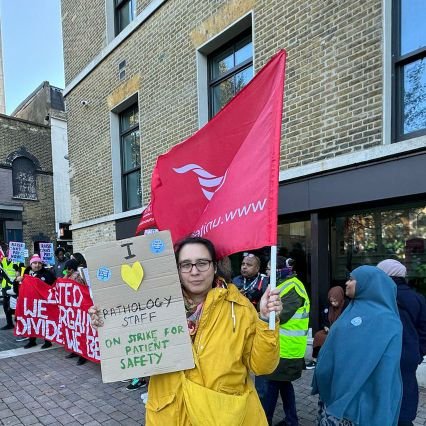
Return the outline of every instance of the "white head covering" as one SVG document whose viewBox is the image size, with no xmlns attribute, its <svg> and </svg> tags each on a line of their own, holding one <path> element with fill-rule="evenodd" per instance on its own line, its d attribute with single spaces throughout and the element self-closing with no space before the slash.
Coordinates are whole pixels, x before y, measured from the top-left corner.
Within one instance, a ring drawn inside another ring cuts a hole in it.
<svg viewBox="0 0 426 426">
<path fill-rule="evenodd" d="M 393 277 L 401 277 L 405 278 L 407 273 L 406 267 L 403 264 L 396 260 L 392 259 L 387 259 L 382 261 L 377 265 L 377 269 L 378 268 L 385 272 L 388 276 Z"/>
</svg>

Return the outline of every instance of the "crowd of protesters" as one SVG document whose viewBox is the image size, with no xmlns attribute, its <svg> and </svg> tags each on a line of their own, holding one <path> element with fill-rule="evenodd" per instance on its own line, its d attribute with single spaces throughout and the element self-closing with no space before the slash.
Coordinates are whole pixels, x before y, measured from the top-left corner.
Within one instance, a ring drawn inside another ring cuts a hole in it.
<svg viewBox="0 0 426 426">
<path fill-rule="evenodd" d="M 277 255 L 276 264 L 277 290 L 271 291 L 269 287 L 271 264 L 252 252 L 242 254 L 240 274 L 233 278 L 230 258 L 217 260 L 213 243 L 202 238 L 187 238 L 176 245 L 176 259 L 192 342 L 199 348 L 201 335 L 209 336 L 209 351 L 195 352 L 196 368 L 182 373 L 170 373 L 148 378 L 135 378 L 126 386 L 128 390 L 141 390 L 146 409 L 147 424 L 175 424 L 177 414 L 181 424 L 202 424 L 202 419 L 214 415 L 213 424 L 271 425 L 279 394 L 283 405 L 284 417 L 280 424 L 294 426 L 299 424 L 292 382 L 300 378 L 304 369 L 314 369 L 312 393 L 319 395 L 317 423 L 321 425 L 413 425 L 418 406 L 417 368 L 426 353 L 426 304 L 424 298 L 413 290 L 406 282 L 407 269 L 398 260 L 387 259 L 375 266 L 361 266 L 353 270 L 344 286 L 332 287 L 328 293 L 327 304 L 321 314 L 321 327 L 314 336 L 312 359 L 306 366 L 305 361 L 309 326 L 310 300 L 294 259 Z M 51 286 L 57 277 L 66 277 L 81 284 L 86 284 L 82 269 L 87 267 L 84 257 L 79 252 L 68 257 L 64 249 L 57 248 L 55 265 L 47 269 L 37 254 L 32 256 L 28 266 L 11 262 L 5 257 L 1 260 L 0 275 L 6 324 L 1 330 L 13 329 L 13 310 L 19 295 L 19 286 L 26 275 L 35 276 Z M 89 311 L 94 326 L 103 326 L 98 309 L 94 306 Z M 270 312 L 277 312 L 276 330 L 269 330 L 268 323 Z M 84 364 L 86 359 L 71 352 L 66 358 L 78 357 L 78 365 Z M 38 345 L 32 336 L 24 347 L 28 348 Z M 162 402 L 169 395 L 175 395 L 165 406 Z M 41 348 L 49 348 L 52 344 L 45 340 Z M 251 382 L 250 372 L 255 374 L 255 384 Z M 225 401 L 229 410 L 220 410 Z M 227 326 L 228 320 L 234 323 L 230 330 Z M 149 400 L 147 391 L 149 381 Z"/>
</svg>

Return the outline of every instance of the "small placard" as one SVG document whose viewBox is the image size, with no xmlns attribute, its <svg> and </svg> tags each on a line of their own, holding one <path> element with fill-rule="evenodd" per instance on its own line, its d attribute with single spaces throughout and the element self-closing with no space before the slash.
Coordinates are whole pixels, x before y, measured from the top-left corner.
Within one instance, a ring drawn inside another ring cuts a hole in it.
<svg viewBox="0 0 426 426">
<path fill-rule="evenodd" d="M 52 243 L 39 243 L 40 252 L 40 256 L 42 260 L 45 264 L 52 265 L 56 264 L 55 263 L 54 251 Z"/>
<path fill-rule="evenodd" d="M 17 263 L 24 263 L 25 261 L 25 243 L 19 242 L 15 242 L 11 241 L 10 243 L 9 241 L 9 249 L 8 256 L 9 260 L 10 260 Z"/>
</svg>

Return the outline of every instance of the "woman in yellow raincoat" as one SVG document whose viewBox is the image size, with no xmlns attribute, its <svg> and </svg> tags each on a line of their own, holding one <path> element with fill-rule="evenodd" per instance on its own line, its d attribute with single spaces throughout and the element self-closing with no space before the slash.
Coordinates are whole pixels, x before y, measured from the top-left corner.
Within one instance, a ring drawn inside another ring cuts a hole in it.
<svg viewBox="0 0 426 426">
<path fill-rule="evenodd" d="M 250 371 L 257 375 L 270 374 L 276 367 L 279 360 L 278 326 L 275 330 L 269 330 L 268 323 L 270 312 L 275 311 L 278 317 L 282 307 L 278 292 L 267 290 L 260 302 L 259 314 L 249 300 L 239 292 L 233 284 L 226 284 L 224 280 L 216 276 L 216 255 L 214 245 L 208 240 L 197 237 L 189 237 L 178 243 L 175 248 L 177 261 L 187 315 L 188 327 L 192 340 L 196 368 L 182 372 L 168 373 L 151 377 L 148 390 L 148 401 L 146 405 L 146 425 L 207 426 L 267 426 L 267 421 L 250 376 Z M 91 308 L 92 324 L 102 325 L 95 310 Z"/>
</svg>

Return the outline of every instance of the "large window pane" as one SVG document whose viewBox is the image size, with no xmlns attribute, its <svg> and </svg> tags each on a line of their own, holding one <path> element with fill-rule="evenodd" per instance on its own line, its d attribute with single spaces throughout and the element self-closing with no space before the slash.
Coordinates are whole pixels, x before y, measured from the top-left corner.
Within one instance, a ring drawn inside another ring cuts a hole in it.
<svg viewBox="0 0 426 426">
<path fill-rule="evenodd" d="M 278 225 L 278 238 L 277 240 L 278 254 L 287 258 L 290 257 L 295 261 L 295 269 L 299 278 L 304 284 L 309 294 L 311 285 L 310 272 L 311 244 L 311 221 L 301 221 Z"/>
<path fill-rule="evenodd" d="M 133 0 L 123 0 L 125 1 L 116 0 L 115 4 L 116 24 L 116 36 L 133 20 Z"/>
<path fill-rule="evenodd" d="M 404 134 L 408 133 L 426 128 L 426 58 L 416 61 L 404 67 Z"/>
<path fill-rule="evenodd" d="M 122 133 L 138 124 L 138 108 L 136 107 L 132 107 L 121 114 L 121 120 L 120 127 Z"/>
<path fill-rule="evenodd" d="M 139 131 L 135 131 L 123 137 L 122 142 L 122 155 L 123 161 L 122 166 L 123 172 L 134 169 L 135 168 L 140 167 L 140 144 Z"/>
<path fill-rule="evenodd" d="M 123 210 L 125 211 L 137 208 L 142 205 L 141 180 L 141 168 L 139 122 L 138 107 L 136 102 L 135 104 L 120 114 L 120 139 L 121 161 L 122 187 L 122 192 Z"/>
<path fill-rule="evenodd" d="M 252 58 L 252 53 L 253 49 L 251 39 L 251 37 L 247 37 L 240 42 L 236 44 L 235 61 L 235 65 L 238 65 L 247 60 Z"/>
<path fill-rule="evenodd" d="M 252 66 L 248 68 L 235 75 L 235 94 L 239 92 L 253 77 L 253 68 Z"/>
<path fill-rule="evenodd" d="M 252 62 L 253 52 L 252 37 L 250 32 L 246 32 L 213 53 L 208 59 L 209 63 L 209 97 L 210 117 L 214 116 L 221 108 L 231 100 L 233 96 L 247 84 L 253 76 L 253 69 Z"/>
<path fill-rule="evenodd" d="M 228 71 L 234 67 L 234 61 L 233 48 L 231 47 L 212 59 L 212 79 L 216 79 L 222 76 L 228 72 Z"/>
<path fill-rule="evenodd" d="M 142 205 L 141 200 L 141 174 L 140 170 L 129 174 L 125 176 L 125 184 L 127 196 L 127 210 L 135 209 Z"/>
<path fill-rule="evenodd" d="M 213 88 L 213 115 L 215 115 L 222 107 L 228 103 L 230 99 L 234 96 L 234 79 L 235 78 L 231 77 Z"/>
<path fill-rule="evenodd" d="M 426 18 L 426 4 L 425 0 L 401 0 L 401 55 L 403 55 L 418 49 L 426 45 L 426 32 L 425 28 Z"/>
<path fill-rule="evenodd" d="M 426 295 L 426 206 L 421 207 L 386 209 L 376 209 L 369 212 L 358 213 L 337 217 L 334 225 L 335 237 L 332 232 L 333 246 L 332 250 L 333 268 L 333 281 L 343 283 L 346 279 L 347 273 L 362 265 L 374 265 L 387 258 L 399 259 L 407 268 L 407 280 Z"/>
</svg>

